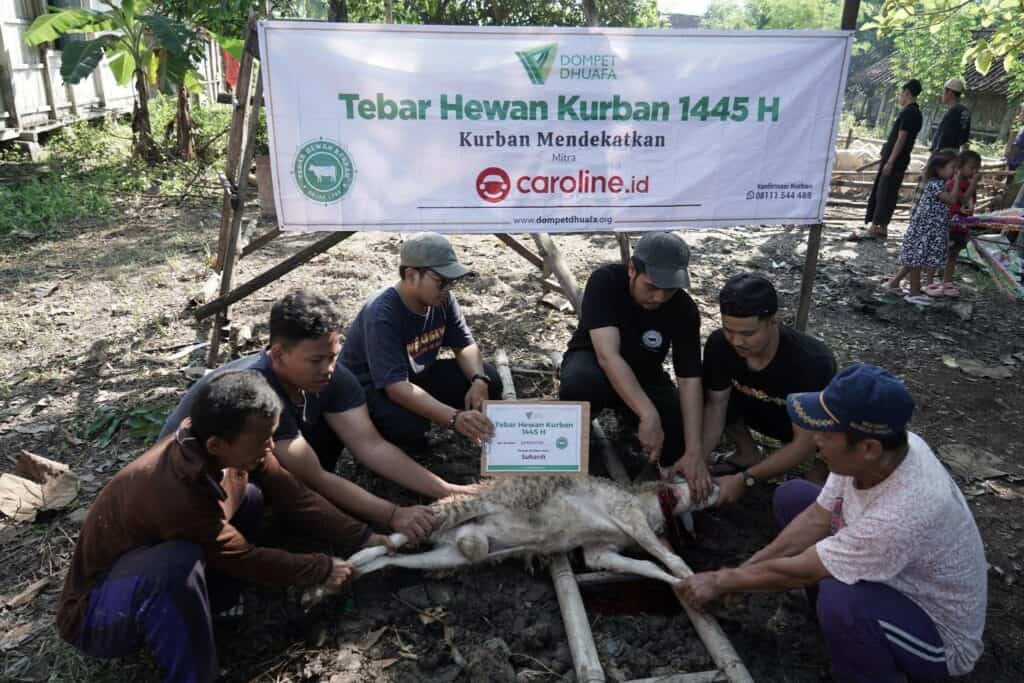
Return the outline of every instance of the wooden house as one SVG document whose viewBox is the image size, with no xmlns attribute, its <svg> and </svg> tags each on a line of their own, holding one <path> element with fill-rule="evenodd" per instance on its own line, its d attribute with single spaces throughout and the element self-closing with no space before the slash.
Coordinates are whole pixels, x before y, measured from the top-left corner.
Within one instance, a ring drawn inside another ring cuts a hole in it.
<svg viewBox="0 0 1024 683">
<path fill-rule="evenodd" d="M 90 76 L 73 86 L 64 83 L 60 73 L 61 47 L 66 40 L 92 39 L 92 35 L 68 36 L 54 42 L 31 47 L 25 43 L 24 36 L 34 19 L 47 11 L 47 5 L 102 10 L 108 9 L 96 0 L 0 0 L 0 141 L 15 139 L 35 141 L 41 133 L 73 122 L 132 112 L 135 91 L 131 84 L 118 85 L 104 60 Z M 209 43 L 200 72 L 207 101 L 214 101 L 222 88 L 223 71 L 221 57 L 215 44 Z"/>
<path fill-rule="evenodd" d="M 965 79 L 967 92 L 962 101 L 972 113 L 971 140 L 989 143 L 1004 143 L 1019 111 L 1019 103 L 1009 100 L 1008 79 L 1001 60 L 994 61 L 988 73 L 982 76 L 972 64 L 968 66 Z M 855 93 L 847 97 L 847 110 L 853 112 L 856 118 L 879 128 L 888 128 L 898 111 L 898 92 L 900 85 L 892 74 L 888 58 L 883 58 L 863 71 L 850 75 L 850 81 Z M 924 117 L 923 131 L 918 142 L 929 142 L 947 108 L 937 100 L 941 93 L 922 93 L 918 100 Z"/>
</svg>

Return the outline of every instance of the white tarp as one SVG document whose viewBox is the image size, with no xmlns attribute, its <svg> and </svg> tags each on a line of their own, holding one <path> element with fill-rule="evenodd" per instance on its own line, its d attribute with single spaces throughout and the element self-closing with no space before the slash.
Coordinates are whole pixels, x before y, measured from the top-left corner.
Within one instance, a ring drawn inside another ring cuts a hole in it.
<svg viewBox="0 0 1024 683">
<path fill-rule="evenodd" d="M 278 220 L 286 230 L 432 230 L 444 232 L 542 232 L 665 229 L 693 226 L 817 223 L 823 216 L 851 40 L 849 32 L 765 31 L 761 32 L 397 26 L 270 21 L 260 23 L 260 42 Z"/>
</svg>

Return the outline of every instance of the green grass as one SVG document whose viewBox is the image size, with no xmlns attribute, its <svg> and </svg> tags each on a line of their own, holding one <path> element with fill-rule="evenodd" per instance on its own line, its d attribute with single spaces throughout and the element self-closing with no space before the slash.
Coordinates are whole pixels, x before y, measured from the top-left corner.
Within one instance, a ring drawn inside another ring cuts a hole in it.
<svg viewBox="0 0 1024 683">
<path fill-rule="evenodd" d="M 197 149 L 203 154 L 197 161 L 185 163 L 173 158 L 169 149 L 165 161 L 151 167 L 131 158 L 131 128 L 125 121 L 110 122 L 99 125 L 83 122 L 61 129 L 44 144 L 45 161 L 49 171 L 28 180 L 0 185 L 0 236 L 16 230 L 37 235 L 66 232 L 71 226 L 104 222 L 116 214 L 116 198 L 151 192 L 170 197 L 178 197 L 188 192 L 207 193 L 218 169 L 223 167 L 223 158 L 231 112 L 230 106 L 215 106 L 193 110 Z M 174 100 L 158 99 L 152 103 L 152 126 L 159 145 L 163 143 L 164 131 L 174 115 Z M 0 163 L 17 163 L 26 160 L 8 150 L 0 158 Z M 197 188 L 195 182 L 204 183 Z"/>
</svg>

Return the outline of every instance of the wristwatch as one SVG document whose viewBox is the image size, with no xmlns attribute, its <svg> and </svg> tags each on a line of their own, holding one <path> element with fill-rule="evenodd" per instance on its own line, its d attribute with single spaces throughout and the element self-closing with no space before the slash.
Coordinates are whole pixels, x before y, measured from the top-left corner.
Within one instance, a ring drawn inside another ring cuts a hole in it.
<svg viewBox="0 0 1024 683">
<path fill-rule="evenodd" d="M 456 431 L 456 424 L 458 416 L 464 411 L 456 410 L 449 420 L 447 425 L 448 429 L 452 431 Z"/>
<path fill-rule="evenodd" d="M 489 386 L 491 383 L 491 379 L 484 374 L 477 373 L 473 375 L 471 379 L 471 383 L 479 379 L 485 382 L 485 384 Z"/>
<path fill-rule="evenodd" d="M 746 488 L 751 488 L 755 486 L 758 480 L 749 472 L 749 469 L 745 469 L 741 472 L 744 484 Z"/>
</svg>

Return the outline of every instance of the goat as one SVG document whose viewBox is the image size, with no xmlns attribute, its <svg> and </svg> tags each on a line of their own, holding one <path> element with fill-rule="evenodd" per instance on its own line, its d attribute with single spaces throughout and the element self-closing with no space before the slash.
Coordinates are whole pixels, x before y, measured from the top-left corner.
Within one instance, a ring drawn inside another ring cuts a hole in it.
<svg viewBox="0 0 1024 683">
<path fill-rule="evenodd" d="M 390 548 L 379 546 L 363 549 L 349 558 L 358 577 L 391 566 L 428 570 L 447 569 L 516 557 L 548 556 L 582 547 L 585 563 L 591 568 L 639 575 L 673 584 L 690 573 L 684 562 L 661 542 L 657 535 L 675 522 L 675 517 L 695 509 L 686 482 L 646 482 L 625 487 L 603 478 L 563 476 L 497 478 L 483 482 L 478 496 L 456 495 L 431 504 L 439 524 L 427 540 L 434 547 L 421 553 L 391 554 Z M 649 560 L 632 559 L 619 554 L 622 549 L 636 544 L 663 564 L 670 574 Z M 409 542 L 402 533 L 388 537 L 393 549 Z M 712 496 L 698 508 L 714 504 L 718 496 L 717 486 Z"/>
</svg>

